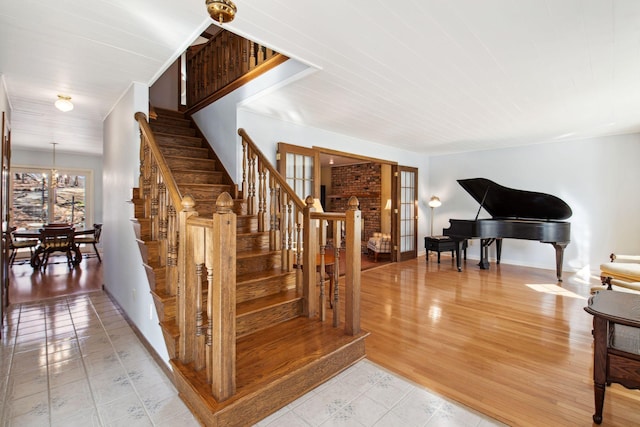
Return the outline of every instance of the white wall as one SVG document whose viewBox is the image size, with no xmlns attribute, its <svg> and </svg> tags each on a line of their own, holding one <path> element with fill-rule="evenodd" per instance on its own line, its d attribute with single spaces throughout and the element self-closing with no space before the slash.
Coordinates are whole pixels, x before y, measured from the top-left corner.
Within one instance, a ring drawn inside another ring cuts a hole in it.
<svg viewBox="0 0 640 427">
<path fill-rule="evenodd" d="M 163 108 L 173 110 L 178 110 L 179 106 L 180 82 L 180 60 L 178 59 L 154 82 L 149 91 L 149 96 L 151 104 L 155 107 Z"/>
<path fill-rule="evenodd" d="M 640 178 L 640 169 L 637 165 L 640 154 L 640 135 L 634 134 L 563 142 L 540 144 L 517 148 L 473 152 L 430 157 L 428 168 L 432 193 L 440 197 L 443 205 L 435 210 L 434 232 L 449 227 L 448 219 L 474 219 L 479 204 L 457 183 L 457 179 L 483 177 L 510 188 L 548 193 L 561 198 L 572 208 L 573 216 L 567 220 L 571 223 L 571 242 L 565 250 L 564 270 L 598 273 L 601 262 L 606 262 L 611 252 L 640 254 L 640 200 L 637 189 Z M 508 239 L 503 242 L 502 260 L 506 263 L 555 270 L 555 253 L 551 245 L 530 241 Z M 469 251 L 469 258 L 479 259 L 479 247 L 476 241 Z M 483 210 L 479 218 L 490 216 Z"/>
<path fill-rule="evenodd" d="M 304 76 L 309 71 L 309 67 L 290 58 L 284 63 L 272 69 L 255 79 L 239 88 L 212 104 L 195 113 L 192 117 L 205 137 L 213 148 L 225 168 L 232 178 L 241 179 L 241 168 L 242 148 L 237 131 L 241 127 L 236 120 L 236 109 L 239 104 Z"/>
<path fill-rule="evenodd" d="M 10 123 L 11 119 L 11 113 L 10 106 L 6 89 L 6 84 L 5 80 L 4 75 L 0 74 L 0 120 L 1 118 L 1 113 L 4 112 L 5 114 L 5 121 Z"/>
<path fill-rule="evenodd" d="M 130 202 L 132 197 L 132 189 L 138 186 L 139 168 L 139 151 L 140 141 L 138 124 L 134 119 L 135 112 L 141 111 L 148 115 L 148 86 L 138 83 L 134 83 L 104 121 L 104 224 L 103 231 L 104 263 L 103 267 L 105 286 L 110 294 L 116 299 L 127 315 L 146 338 L 163 360 L 168 363 L 168 355 L 153 303 L 131 220 L 134 216 L 133 206 Z"/>
<path fill-rule="evenodd" d="M 59 146 L 56 150 L 56 169 L 79 169 L 92 171 L 93 176 L 92 187 L 87 189 L 92 198 L 93 205 L 93 209 L 90 214 L 92 216 L 86 220 L 89 227 L 92 223 L 103 223 L 103 188 L 102 184 L 103 164 L 103 160 L 102 156 L 65 153 L 58 150 Z M 50 168 L 52 165 L 52 148 L 48 151 L 32 150 L 13 148 L 12 151 L 11 167 L 41 167 Z"/>
</svg>

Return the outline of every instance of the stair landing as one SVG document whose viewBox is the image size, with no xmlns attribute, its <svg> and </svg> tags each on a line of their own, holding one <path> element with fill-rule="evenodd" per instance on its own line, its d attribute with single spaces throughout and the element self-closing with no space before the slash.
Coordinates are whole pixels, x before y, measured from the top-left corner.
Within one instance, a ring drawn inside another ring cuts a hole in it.
<svg viewBox="0 0 640 427">
<path fill-rule="evenodd" d="M 225 402 L 218 402 L 211 396 L 210 385 L 205 382 L 204 371 L 194 372 L 191 365 L 183 365 L 177 360 L 172 360 L 176 385 L 181 396 L 203 425 L 212 427 L 252 425 L 283 407 L 365 357 L 365 338 L 369 333 L 363 332 L 355 336 L 345 335 L 343 327 L 333 328 L 329 322 L 323 323 L 316 319 L 296 318 L 237 340 L 237 393 Z"/>
</svg>

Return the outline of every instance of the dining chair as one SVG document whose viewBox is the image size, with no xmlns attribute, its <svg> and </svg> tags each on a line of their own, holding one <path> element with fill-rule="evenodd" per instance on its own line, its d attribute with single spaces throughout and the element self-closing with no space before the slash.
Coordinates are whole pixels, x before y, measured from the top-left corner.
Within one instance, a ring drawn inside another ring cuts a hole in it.
<svg viewBox="0 0 640 427">
<path fill-rule="evenodd" d="M 66 254 L 68 267 L 72 268 L 75 263 L 72 253 L 75 249 L 74 234 L 74 227 L 44 227 L 40 232 L 40 245 L 39 250 L 42 254 L 42 260 L 40 265 L 44 271 L 47 268 L 50 255 L 55 252 L 63 252 Z"/>
<path fill-rule="evenodd" d="M 18 252 L 21 249 L 28 248 L 30 252 L 30 260 L 33 256 L 33 250 L 38 246 L 39 240 L 37 239 L 16 239 L 13 237 L 13 233 L 16 229 L 16 227 L 11 227 L 9 231 L 6 234 L 6 242 L 10 251 L 9 261 L 9 265 L 13 265 Z"/>
<path fill-rule="evenodd" d="M 97 244 L 99 243 L 102 229 L 102 224 L 94 224 L 94 228 L 79 236 L 75 237 L 75 245 L 84 244 L 92 244 L 96 255 L 101 264 L 101 258 L 99 252 L 97 248 Z"/>
</svg>

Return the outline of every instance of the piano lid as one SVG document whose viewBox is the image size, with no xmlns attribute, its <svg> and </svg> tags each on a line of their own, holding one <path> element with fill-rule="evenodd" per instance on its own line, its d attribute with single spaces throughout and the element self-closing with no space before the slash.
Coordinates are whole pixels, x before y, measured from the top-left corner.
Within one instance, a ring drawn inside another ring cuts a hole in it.
<svg viewBox="0 0 640 427">
<path fill-rule="evenodd" d="M 571 217 L 573 210 L 562 200 L 555 196 L 543 193 L 508 188 L 484 178 L 456 180 L 493 218 L 510 218 L 552 220 L 562 220 Z"/>
</svg>

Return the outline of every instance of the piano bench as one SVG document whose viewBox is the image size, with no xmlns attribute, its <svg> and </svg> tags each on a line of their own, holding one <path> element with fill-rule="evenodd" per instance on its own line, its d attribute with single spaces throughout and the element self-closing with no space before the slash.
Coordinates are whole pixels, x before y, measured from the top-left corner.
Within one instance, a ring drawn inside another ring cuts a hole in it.
<svg viewBox="0 0 640 427">
<path fill-rule="evenodd" d="M 467 239 L 456 239 L 449 236 L 425 236 L 426 261 L 428 262 L 429 255 L 429 251 L 433 251 L 437 252 L 437 262 L 440 263 L 440 253 L 443 251 L 451 251 L 452 255 L 452 258 L 455 258 L 456 243 L 460 242 L 460 250 L 463 252 L 464 260 L 467 260 Z"/>
</svg>

